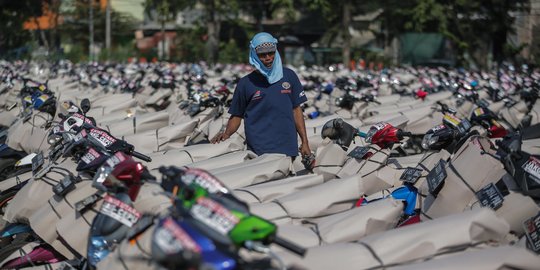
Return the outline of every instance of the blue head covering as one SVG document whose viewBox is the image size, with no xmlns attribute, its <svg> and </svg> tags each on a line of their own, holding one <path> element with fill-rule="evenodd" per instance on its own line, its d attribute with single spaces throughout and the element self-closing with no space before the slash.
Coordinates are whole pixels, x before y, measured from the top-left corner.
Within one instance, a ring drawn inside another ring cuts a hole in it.
<svg viewBox="0 0 540 270">
<path fill-rule="evenodd" d="M 256 52 L 256 48 L 260 45 L 264 43 L 271 43 L 276 44 L 279 42 L 273 36 L 265 32 L 261 32 L 256 34 L 250 42 L 250 50 L 249 63 L 259 70 L 261 74 L 265 76 L 270 84 L 272 84 L 280 80 L 283 76 L 283 69 L 281 60 L 279 52 L 276 49 L 274 61 L 271 68 L 267 68 L 259 59 Z"/>
</svg>

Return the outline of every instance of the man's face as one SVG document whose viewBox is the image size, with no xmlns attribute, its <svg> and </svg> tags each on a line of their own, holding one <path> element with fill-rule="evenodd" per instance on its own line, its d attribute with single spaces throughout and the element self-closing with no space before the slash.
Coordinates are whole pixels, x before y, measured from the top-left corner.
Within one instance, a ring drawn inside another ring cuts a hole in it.
<svg viewBox="0 0 540 270">
<path fill-rule="evenodd" d="M 267 53 L 263 53 L 257 54 L 259 59 L 267 68 L 271 68 L 274 60 L 275 54 L 275 52 L 265 52 Z"/>
</svg>

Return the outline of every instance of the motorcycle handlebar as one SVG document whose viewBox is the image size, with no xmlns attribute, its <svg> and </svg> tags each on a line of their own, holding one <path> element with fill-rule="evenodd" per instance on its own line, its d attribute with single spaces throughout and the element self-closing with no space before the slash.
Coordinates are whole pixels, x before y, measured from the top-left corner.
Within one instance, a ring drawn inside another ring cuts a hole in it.
<svg viewBox="0 0 540 270">
<path fill-rule="evenodd" d="M 152 161 L 151 157 L 145 155 L 141 153 L 136 151 L 133 151 L 130 153 L 131 155 L 132 156 L 147 162 L 151 162 Z"/>
<path fill-rule="evenodd" d="M 498 140 L 494 142 L 496 143 L 495 144 L 501 149 L 507 153 L 510 154 L 515 152 L 503 143 L 502 140 Z"/>
<path fill-rule="evenodd" d="M 305 255 L 306 251 L 306 249 L 298 245 L 280 237 L 276 235 L 273 242 L 274 243 L 298 255 L 303 257 Z"/>
</svg>

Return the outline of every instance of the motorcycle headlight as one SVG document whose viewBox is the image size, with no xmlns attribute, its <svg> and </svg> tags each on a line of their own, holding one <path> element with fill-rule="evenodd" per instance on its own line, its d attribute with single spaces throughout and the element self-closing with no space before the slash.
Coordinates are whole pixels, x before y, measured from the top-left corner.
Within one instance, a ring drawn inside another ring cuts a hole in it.
<svg viewBox="0 0 540 270">
<path fill-rule="evenodd" d="M 51 145 L 55 145 L 60 141 L 62 140 L 62 136 L 57 134 L 51 134 L 48 138 L 48 143 Z"/>
<path fill-rule="evenodd" d="M 433 133 L 429 133 L 431 134 L 426 134 L 422 140 L 422 148 L 426 149 L 426 150 L 430 149 L 430 147 L 439 141 L 439 136 L 433 136 Z"/>
<path fill-rule="evenodd" d="M 423 139 L 421 144 L 424 149 L 428 150 L 434 144 L 438 142 L 439 138 L 439 136 L 433 136 L 433 133 L 428 133 L 430 134 L 426 134 Z"/>
<path fill-rule="evenodd" d="M 365 139 L 366 143 L 371 143 L 373 138 L 373 137 L 378 130 L 378 129 L 375 128 L 371 128 L 366 135 Z"/>
<path fill-rule="evenodd" d="M 93 266 L 95 266 L 102 260 L 110 253 L 109 246 L 107 242 L 103 237 L 99 236 L 92 236 L 89 243 L 88 252 L 88 262 Z"/>
<path fill-rule="evenodd" d="M 93 181 L 95 185 L 99 184 L 103 184 L 107 178 L 111 173 L 113 170 L 112 168 L 106 165 L 100 167 L 94 176 Z"/>
</svg>

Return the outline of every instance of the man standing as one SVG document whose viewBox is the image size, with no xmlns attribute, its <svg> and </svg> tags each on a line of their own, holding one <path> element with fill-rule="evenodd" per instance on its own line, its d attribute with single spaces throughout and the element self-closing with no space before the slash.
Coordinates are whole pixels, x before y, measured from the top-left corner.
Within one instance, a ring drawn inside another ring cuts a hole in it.
<svg viewBox="0 0 540 270">
<path fill-rule="evenodd" d="M 301 84 L 295 72 L 282 66 L 281 58 L 277 48 L 277 39 L 264 31 L 255 35 L 250 42 L 250 51 L 249 62 L 257 69 L 240 79 L 236 87 L 229 112 L 231 116 L 228 121 L 226 130 L 212 139 L 212 143 L 217 143 L 227 139 L 237 131 L 243 118 L 248 149 L 259 155 L 266 153 L 280 153 L 293 157 L 298 156 L 298 146 L 297 133 L 301 139 L 300 153 L 304 156 L 310 155 L 311 151 L 309 147 L 302 110 L 299 105 L 307 100 Z"/>
</svg>

